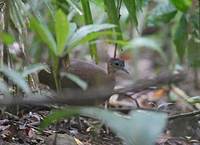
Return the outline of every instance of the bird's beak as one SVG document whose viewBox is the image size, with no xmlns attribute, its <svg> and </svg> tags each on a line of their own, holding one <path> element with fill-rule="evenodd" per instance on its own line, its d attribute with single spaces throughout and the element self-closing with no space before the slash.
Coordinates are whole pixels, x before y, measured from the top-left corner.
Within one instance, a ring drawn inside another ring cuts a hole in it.
<svg viewBox="0 0 200 145">
<path fill-rule="evenodd" d="M 128 70 L 124 68 L 122 68 L 122 71 L 127 73 L 128 74 L 129 74 Z"/>
</svg>

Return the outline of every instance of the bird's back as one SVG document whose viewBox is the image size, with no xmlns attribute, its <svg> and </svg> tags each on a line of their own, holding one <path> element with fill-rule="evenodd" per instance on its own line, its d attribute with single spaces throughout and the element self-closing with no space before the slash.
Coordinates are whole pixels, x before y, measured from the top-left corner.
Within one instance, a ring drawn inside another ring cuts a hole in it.
<svg viewBox="0 0 200 145">
<path fill-rule="evenodd" d="M 111 85 L 111 88 L 114 88 L 114 77 L 108 75 L 104 69 L 103 69 L 99 66 L 95 64 L 86 62 L 85 61 L 77 60 L 72 60 L 69 66 L 68 67 L 66 72 L 71 73 L 77 76 L 81 79 L 87 82 L 89 88 L 94 87 L 99 87 L 109 85 Z M 67 80 L 65 81 L 63 81 L 63 83 L 68 82 Z M 69 86 L 66 84 L 62 84 L 62 86 L 64 85 Z M 69 84 L 71 82 L 70 80 Z M 73 86 L 75 85 L 70 85 Z"/>
<path fill-rule="evenodd" d="M 115 84 L 114 76 L 110 75 L 107 74 L 106 71 L 97 65 L 92 63 L 90 63 L 80 60 L 72 60 L 69 65 L 65 70 L 62 70 L 62 72 L 69 73 L 73 74 L 77 76 L 88 84 L 88 88 L 103 87 L 108 87 L 111 89 L 113 89 Z M 54 89 L 56 88 L 55 85 L 53 77 L 53 75 L 48 73 L 44 71 L 40 71 L 42 72 L 39 72 L 39 78 L 40 82 L 47 85 L 51 88 Z M 64 88 L 80 88 L 77 84 L 69 79 L 65 76 L 62 76 L 61 79 L 61 87 Z"/>
</svg>

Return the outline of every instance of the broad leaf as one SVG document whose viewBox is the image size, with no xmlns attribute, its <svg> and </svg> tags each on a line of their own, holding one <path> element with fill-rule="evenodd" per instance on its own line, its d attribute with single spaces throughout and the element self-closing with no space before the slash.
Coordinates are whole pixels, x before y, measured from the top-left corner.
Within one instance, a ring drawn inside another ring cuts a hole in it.
<svg viewBox="0 0 200 145">
<path fill-rule="evenodd" d="M 52 113 L 46 117 L 40 125 L 40 128 L 43 129 L 45 128 L 52 123 L 55 123 L 60 120 L 66 118 L 74 117 L 80 115 L 80 108 L 76 107 L 66 107 L 68 108 L 60 109 L 59 109 L 52 111 Z"/>
<path fill-rule="evenodd" d="M 117 112 L 113 112 L 96 108 L 83 108 L 82 107 L 81 112 L 82 115 L 92 117 L 101 120 L 108 126 L 120 137 L 124 140 L 125 144 L 130 145 L 154 145 L 156 138 L 160 135 L 163 130 L 167 120 L 167 115 L 163 113 L 159 113 L 147 111 L 140 110 L 136 111 L 132 111 L 128 116 L 124 116 L 116 113 Z M 149 120 L 151 121 L 146 121 Z"/>
<path fill-rule="evenodd" d="M 1 41 L 7 45 L 8 45 L 12 44 L 15 40 L 13 36 L 9 34 L 4 32 L 0 32 L 0 41 Z"/>
<path fill-rule="evenodd" d="M 79 29 L 73 34 L 69 40 L 69 45 L 68 43 L 69 50 L 66 50 L 69 52 L 71 49 L 80 44 L 81 41 L 86 38 L 89 34 L 100 31 L 113 28 L 116 26 L 112 24 L 93 24 L 91 25 L 84 26 Z M 93 40 L 95 38 L 94 36 Z"/>
<path fill-rule="evenodd" d="M 31 91 L 28 85 L 24 79 L 21 74 L 13 70 L 8 68 L 9 67 L 4 66 L 0 68 L 0 71 L 11 80 L 25 92 L 25 93 L 30 94 L 31 92 Z"/>
<path fill-rule="evenodd" d="M 7 96 L 10 96 L 9 89 L 6 83 L 4 82 L 6 81 L 0 80 L 0 92 L 1 92 Z"/>
<path fill-rule="evenodd" d="M 84 16 L 85 24 L 89 25 L 87 24 L 93 24 L 92 14 L 91 12 L 89 0 L 81 0 L 82 8 L 83 8 Z M 90 52 L 91 57 L 94 58 L 95 58 L 96 63 L 98 62 L 98 58 L 96 44 L 89 44 Z"/>
<path fill-rule="evenodd" d="M 84 90 L 86 90 L 88 86 L 86 82 L 78 77 L 78 76 L 75 75 L 70 73 L 61 73 L 61 76 L 64 76 L 68 78 L 74 82 L 81 88 Z"/>
<path fill-rule="evenodd" d="M 170 20 L 174 18 L 177 12 L 176 8 L 171 4 L 169 3 L 161 3 L 157 5 L 153 10 L 148 17 L 148 23 L 153 24 L 166 23 L 170 22 Z"/>
<path fill-rule="evenodd" d="M 187 47 L 188 33 L 188 27 L 186 18 L 184 14 L 183 14 L 181 18 L 180 19 L 179 23 L 175 31 L 174 38 L 174 40 L 173 40 L 176 47 L 176 50 L 178 55 L 181 61 L 183 59 L 185 52 L 185 51 Z"/>
<path fill-rule="evenodd" d="M 80 45 L 86 43 L 87 43 L 89 40 L 91 44 L 93 42 L 91 40 L 97 41 L 95 39 L 103 36 L 107 36 L 111 35 L 109 36 L 117 35 L 118 35 L 118 34 L 110 30 L 111 31 L 108 30 L 106 31 L 98 32 L 94 32 L 89 34 L 83 38 L 79 41 L 78 41 L 71 46 L 71 45 L 68 47 L 67 52 L 68 54 L 75 46 Z"/>
<path fill-rule="evenodd" d="M 199 45 L 200 47 L 200 42 L 196 37 L 196 40 L 194 36 L 192 36 L 188 42 L 188 47 L 187 52 L 189 53 L 187 53 L 189 65 L 194 68 L 200 68 L 200 59 L 199 55 L 200 53 L 200 49 Z"/>
<path fill-rule="evenodd" d="M 44 120 L 42 124 L 42 128 L 46 127 L 51 123 L 59 120 L 65 118 L 63 117 L 68 118 L 74 116 L 81 115 L 90 117 L 98 119 L 102 121 L 114 131 L 117 135 L 123 139 L 125 144 L 130 145 L 152 145 L 156 142 L 155 141 L 159 136 L 163 130 L 166 123 L 167 117 L 167 115 L 163 113 L 153 112 L 140 110 L 136 111 L 132 111 L 129 115 L 121 115 L 115 112 L 107 110 L 97 108 L 89 107 L 67 107 L 60 110 L 57 110 L 53 112 L 47 117 Z M 149 120 L 151 121 L 146 121 Z"/>
<path fill-rule="evenodd" d="M 76 2 L 73 0 L 66 0 L 69 4 L 70 6 L 71 4 L 71 8 L 72 7 L 80 14 L 78 15 L 83 15 L 83 11 L 82 13 L 81 9 L 77 3 L 78 2 Z"/>
<path fill-rule="evenodd" d="M 179 10 L 183 12 L 186 12 L 188 9 L 192 4 L 192 0 L 170 0 L 173 5 Z"/>
<path fill-rule="evenodd" d="M 18 33 L 22 33 L 22 29 L 26 27 L 27 17 L 28 10 L 27 12 L 25 6 L 25 5 L 22 0 L 12 0 L 11 2 L 10 0 L 9 7 L 9 11 L 10 17 L 14 25 L 17 29 L 20 32 Z"/>
<path fill-rule="evenodd" d="M 41 70 L 47 69 L 49 67 L 47 65 L 43 64 L 32 64 L 24 68 L 23 73 L 22 71 L 22 76 L 25 77 L 26 77 L 30 74 L 35 73 Z"/>
<path fill-rule="evenodd" d="M 200 103 L 200 96 L 197 96 L 189 98 L 188 97 L 187 101 L 192 104 Z"/>
<path fill-rule="evenodd" d="M 69 35 L 69 23 L 67 18 L 63 11 L 59 9 L 60 10 L 57 10 L 55 18 L 55 29 L 57 44 L 57 55 L 60 55 L 58 56 L 62 55 L 64 49 Z"/>
<path fill-rule="evenodd" d="M 89 0 L 81 0 L 81 2 L 83 10 L 84 13 L 83 13 L 85 21 L 85 24 L 92 24 L 93 23 L 92 14 L 90 8 Z"/>
<path fill-rule="evenodd" d="M 136 24 L 136 27 L 138 25 L 137 16 L 136 1 L 134 0 L 123 0 L 126 7 L 129 13 L 131 19 L 134 24 Z"/>
<path fill-rule="evenodd" d="M 128 43 L 125 47 L 127 49 L 133 49 L 133 51 L 137 57 L 139 51 L 142 50 L 139 48 L 144 48 L 153 50 L 157 52 L 158 52 L 165 62 L 167 61 L 165 60 L 167 60 L 165 55 L 161 48 L 160 43 L 157 41 L 151 38 L 141 37 L 137 37 L 139 38 L 135 38 Z"/>
<path fill-rule="evenodd" d="M 115 2 L 115 0 L 104 0 L 105 10 L 107 13 L 109 22 L 116 25 L 115 31 L 118 33 L 122 34 L 119 21 L 119 15 Z M 117 40 L 123 40 L 122 35 L 118 35 L 120 36 L 117 36 Z"/>
<path fill-rule="evenodd" d="M 199 68 L 200 66 L 200 56 L 199 58 L 200 50 L 200 30 L 199 32 L 200 28 L 200 19 L 199 14 L 200 8 L 199 8 L 194 11 L 193 15 L 189 16 L 191 17 L 190 20 L 190 25 L 191 23 L 190 29 L 191 27 L 190 32 L 193 32 L 191 33 L 190 33 L 190 37 L 188 45 L 188 49 L 187 51 L 189 63 L 192 67 Z"/>
<path fill-rule="evenodd" d="M 40 38 L 48 47 L 53 54 L 56 55 L 57 53 L 56 44 L 55 40 L 52 35 L 47 26 L 38 20 L 34 17 L 32 17 L 30 22 L 30 26 Z"/>
</svg>

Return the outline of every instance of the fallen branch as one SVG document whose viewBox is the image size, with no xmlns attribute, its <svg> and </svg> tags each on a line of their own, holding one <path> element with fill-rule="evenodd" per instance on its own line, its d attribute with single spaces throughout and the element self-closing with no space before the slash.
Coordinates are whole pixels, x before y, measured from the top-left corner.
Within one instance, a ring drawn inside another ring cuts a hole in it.
<svg viewBox="0 0 200 145">
<path fill-rule="evenodd" d="M 48 94 L 32 94 L 21 96 L 4 96 L 0 97 L 0 105 L 21 104 L 43 105 L 50 104 L 58 104 L 79 105 L 91 105 L 100 104 L 109 99 L 111 95 L 118 93 L 135 92 L 136 92 L 147 89 L 151 87 L 153 87 L 157 86 L 157 87 L 168 84 L 172 84 L 177 83 L 184 80 L 186 74 L 182 72 L 181 73 L 175 74 L 169 73 L 162 75 L 159 76 L 153 79 L 145 80 L 141 80 L 137 81 L 134 85 L 122 89 L 116 90 L 114 92 L 110 89 L 109 84 L 106 84 L 108 85 L 97 88 L 89 89 L 90 90 L 83 91 L 79 89 L 68 89 L 61 91 L 63 92 L 56 93 L 52 91 L 49 91 Z"/>
<path fill-rule="evenodd" d="M 148 89 L 151 87 L 159 87 L 165 85 L 178 83 L 182 81 L 186 78 L 187 74 L 184 72 L 180 72 L 176 74 L 170 73 L 165 73 L 161 74 L 158 76 L 154 78 L 150 79 L 142 79 L 135 82 L 132 86 L 117 90 L 116 93 L 134 92 L 139 92 L 143 90 Z"/>
<path fill-rule="evenodd" d="M 198 110 L 196 111 L 184 113 L 173 115 L 168 117 L 169 120 L 179 119 L 188 117 L 192 117 L 198 115 L 200 115 L 200 110 Z"/>
</svg>

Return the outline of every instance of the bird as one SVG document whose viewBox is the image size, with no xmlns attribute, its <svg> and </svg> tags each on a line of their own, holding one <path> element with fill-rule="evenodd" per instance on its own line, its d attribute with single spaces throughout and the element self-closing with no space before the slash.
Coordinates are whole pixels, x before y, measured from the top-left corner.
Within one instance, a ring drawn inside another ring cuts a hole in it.
<svg viewBox="0 0 200 145">
<path fill-rule="evenodd" d="M 77 76 L 88 84 L 88 89 L 91 88 L 100 87 L 109 84 L 110 89 L 113 89 L 115 85 L 116 72 L 121 71 L 128 73 L 128 72 L 125 68 L 125 61 L 119 58 L 110 58 L 108 62 L 107 63 L 107 71 L 104 70 L 104 69 L 97 65 L 96 64 L 87 62 L 82 60 L 76 59 L 72 59 L 67 67 L 64 68 L 64 71 L 62 68 L 61 72 L 70 73 Z M 49 86 L 51 89 L 56 90 L 56 87 L 55 82 L 53 76 L 53 74 L 45 70 L 43 70 L 38 73 L 39 82 L 42 84 Z M 77 84 L 65 76 L 61 76 L 60 80 L 61 84 L 61 88 L 80 88 Z"/>
</svg>

